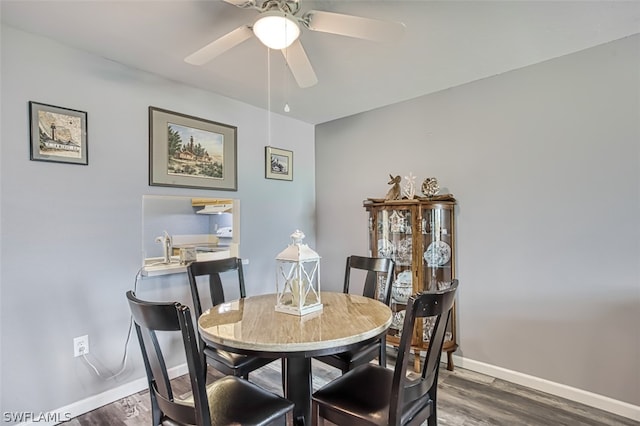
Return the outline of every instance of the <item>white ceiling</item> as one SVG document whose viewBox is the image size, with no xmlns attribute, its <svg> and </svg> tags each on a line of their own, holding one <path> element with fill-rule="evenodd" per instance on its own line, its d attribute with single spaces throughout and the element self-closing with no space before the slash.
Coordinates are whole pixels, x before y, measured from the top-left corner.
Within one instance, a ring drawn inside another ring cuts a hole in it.
<svg viewBox="0 0 640 426">
<path fill-rule="evenodd" d="M 406 25 L 405 38 L 394 44 L 382 44 L 303 29 L 301 39 L 320 82 L 312 88 L 300 89 L 288 71 L 280 52 L 271 52 L 271 102 L 268 102 L 268 51 L 255 37 L 218 57 L 205 66 L 197 67 L 183 62 L 184 57 L 242 24 L 252 24 L 257 11 L 240 9 L 221 0 L 205 1 L 182 0 L 164 1 L 135 0 L 121 1 L 89 0 L 82 1 L 30 0 L 0 0 L 2 23 L 44 36 L 132 67 L 217 93 L 260 107 L 283 113 L 285 101 L 291 106 L 290 116 L 309 123 L 317 124 L 452 87 L 564 55 L 640 32 L 640 1 L 501 1 L 301 0 L 302 12 L 315 9 L 402 22 Z"/>
</svg>

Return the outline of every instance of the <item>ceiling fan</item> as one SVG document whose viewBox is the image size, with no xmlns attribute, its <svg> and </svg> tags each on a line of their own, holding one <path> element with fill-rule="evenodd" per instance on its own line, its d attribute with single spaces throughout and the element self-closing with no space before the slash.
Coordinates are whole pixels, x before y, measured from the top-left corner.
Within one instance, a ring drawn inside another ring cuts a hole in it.
<svg viewBox="0 0 640 426">
<path fill-rule="evenodd" d="M 223 0 L 239 8 L 259 10 L 259 14 L 252 25 L 243 25 L 217 39 L 185 58 L 186 62 L 195 65 L 202 65 L 243 42 L 254 35 L 269 48 L 281 51 L 298 85 L 302 88 L 311 87 L 319 81 L 299 38 L 301 27 L 314 31 L 329 33 L 380 42 L 397 41 L 404 33 L 405 24 L 324 11 L 312 10 L 304 13 L 300 13 L 300 0 Z"/>
</svg>

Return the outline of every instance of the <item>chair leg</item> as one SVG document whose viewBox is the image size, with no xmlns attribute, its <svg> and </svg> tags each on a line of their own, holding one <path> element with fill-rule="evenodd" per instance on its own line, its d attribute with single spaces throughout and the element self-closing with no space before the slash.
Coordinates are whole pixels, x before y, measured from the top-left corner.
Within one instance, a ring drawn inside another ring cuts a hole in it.
<svg viewBox="0 0 640 426">
<path fill-rule="evenodd" d="M 150 389 L 149 392 L 151 401 L 152 421 L 152 426 L 157 426 L 161 425 L 162 412 L 161 411 L 157 403 L 156 398 L 154 394 L 152 389 Z"/>
<path fill-rule="evenodd" d="M 163 415 L 159 408 L 156 406 L 152 408 L 152 422 L 153 426 L 160 426 L 162 423 L 162 415 Z"/>
<path fill-rule="evenodd" d="M 313 401 L 312 400 L 311 425 L 314 426 L 323 426 L 325 425 L 324 418 L 319 417 L 319 406 L 317 402 Z"/>
<path fill-rule="evenodd" d="M 427 420 L 427 426 L 437 426 L 437 416 L 434 407 L 434 410 L 432 414 Z"/>
<path fill-rule="evenodd" d="M 431 414 L 427 420 L 427 426 L 437 426 L 437 396 L 438 390 L 437 386 L 438 378 L 437 372 L 435 377 L 434 382 L 429 392 L 428 392 L 430 396 L 432 401 L 431 408 Z"/>
<path fill-rule="evenodd" d="M 283 394 L 283 396 L 285 391 L 286 385 L 286 366 L 285 358 L 281 358 L 281 381 Z"/>
</svg>

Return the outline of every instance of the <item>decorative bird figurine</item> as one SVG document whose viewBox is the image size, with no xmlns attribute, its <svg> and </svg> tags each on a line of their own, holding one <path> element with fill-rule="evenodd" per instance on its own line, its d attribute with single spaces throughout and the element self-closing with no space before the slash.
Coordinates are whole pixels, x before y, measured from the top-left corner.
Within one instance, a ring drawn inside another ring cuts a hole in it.
<svg viewBox="0 0 640 426">
<path fill-rule="evenodd" d="M 395 200 L 400 199 L 401 195 L 400 187 L 401 177 L 400 175 L 394 176 L 390 174 L 390 181 L 387 183 L 392 186 L 387 193 L 384 200 Z"/>
</svg>

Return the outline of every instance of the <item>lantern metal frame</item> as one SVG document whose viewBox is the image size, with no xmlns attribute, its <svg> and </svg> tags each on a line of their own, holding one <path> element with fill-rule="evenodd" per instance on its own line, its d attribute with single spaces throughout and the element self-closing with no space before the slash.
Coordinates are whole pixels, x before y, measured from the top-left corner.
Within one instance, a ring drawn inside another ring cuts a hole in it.
<svg viewBox="0 0 640 426">
<path fill-rule="evenodd" d="M 321 302 L 320 289 L 320 256 L 306 245 L 301 242 L 305 234 L 297 230 L 291 236 L 293 242 L 276 257 L 277 264 L 276 277 L 276 289 L 277 297 L 275 311 L 301 316 L 322 310 L 323 306 Z"/>
</svg>

